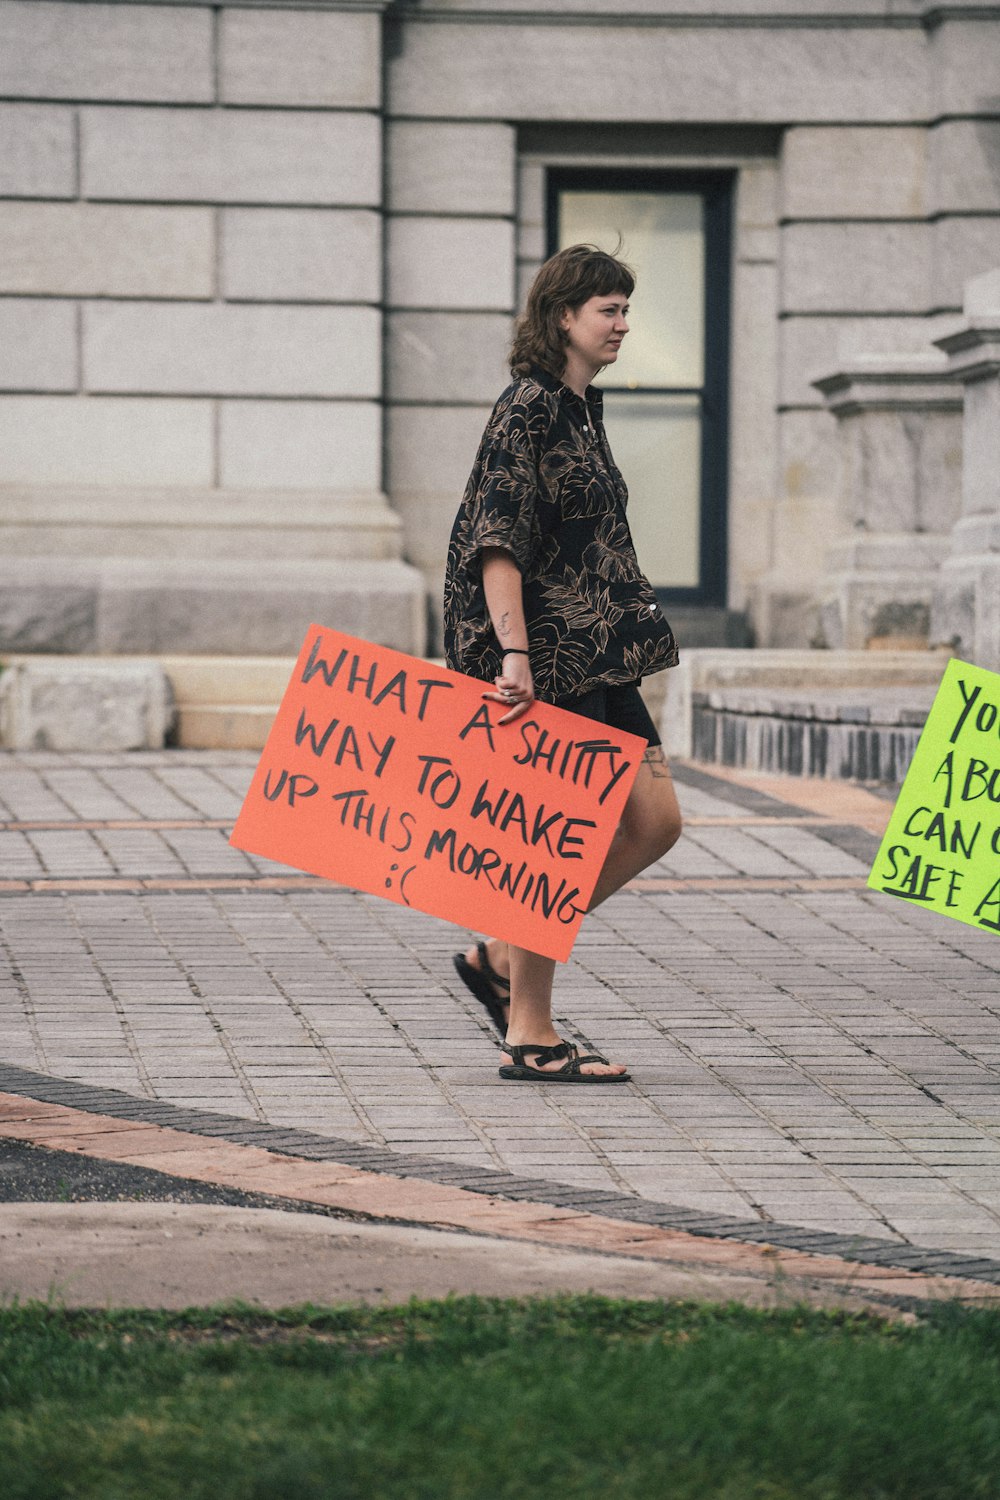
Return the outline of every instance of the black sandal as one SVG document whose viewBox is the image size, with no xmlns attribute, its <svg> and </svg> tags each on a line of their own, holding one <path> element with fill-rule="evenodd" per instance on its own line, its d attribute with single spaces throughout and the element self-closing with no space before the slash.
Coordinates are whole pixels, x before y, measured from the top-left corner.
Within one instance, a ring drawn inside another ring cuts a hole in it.
<svg viewBox="0 0 1000 1500">
<path fill-rule="evenodd" d="M 495 971 L 489 961 L 485 942 L 481 941 L 476 944 L 480 967 L 476 969 L 468 962 L 463 953 L 453 955 L 453 963 L 460 978 L 477 1000 L 485 1007 L 490 1018 L 502 1037 L 506 1036 L 507 1025 L 502 1008 L 505 1003 L 509 1004 L 510 981 Z M 502 992 L 498 996 L 497 989 Z"/>
<path fill-rule="evenodd" d="M 593 1062 L 607 1064 L 609 1060 L 598 1054 L 581 1054 L 574 1044 L 564 1041 L 548 1047 L 531 1044 L 516 1046 L 506 1043 L 505 1050 L 512 1056 L 512 1064 L 499 1067 L 499 1077 L 509 1080 L 526 1081 L 530 1080 L 560 1083 L 583 1083 L 590 1084 L 621 1083 L 630 1081 L 631 1075 L 627 1072 L 619 1074 L 590 1074 L 582 1072 L 582 1065 Z M 563 1067 L 546 1071 L 544 1064 L 565 1058 Z M 531 1066 L 525 1062 L 525 1053 L 535 1053 L 537 1066 Z"/>
</svg>

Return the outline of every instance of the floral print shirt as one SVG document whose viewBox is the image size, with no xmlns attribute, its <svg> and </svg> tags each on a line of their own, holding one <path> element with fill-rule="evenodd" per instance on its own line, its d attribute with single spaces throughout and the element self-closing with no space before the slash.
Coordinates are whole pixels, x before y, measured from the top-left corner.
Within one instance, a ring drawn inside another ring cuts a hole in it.
<svg viewBox="0 0 1000 1500">
<path fill-rule="evenodd" d="M 482 580 L 482 548 L 495 547 L 510 552 L 521 572 L 531 665 L 536 694 L 542 701 L 569 702 L 602 685 L 631 683 L 678 662 L 677 646 L 651 586 L 639 568 L 626 517 L 627 488 L 611 456 L 603 426 L 601 392 L 588 386 L 585 399 L 537 367 L 507 387 L 492 410 L 453 529 L 448 552 L 444 598 L 445 652 L 450 668 L 489 681 L 501 671 L 501 652 L 489 617 Z"/>
</svg>

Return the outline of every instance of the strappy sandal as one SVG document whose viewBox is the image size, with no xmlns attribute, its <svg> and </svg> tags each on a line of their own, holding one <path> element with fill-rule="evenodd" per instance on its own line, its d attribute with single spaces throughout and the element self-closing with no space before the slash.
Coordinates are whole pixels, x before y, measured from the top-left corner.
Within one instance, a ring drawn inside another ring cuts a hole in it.
<svg viewBox="0 0 1000 1500">
<path fill-rule="evenodd" d="M 476 944 L 480 967 L 476 968 L 468 962 L 463 953 L 456 953 L 453 957 L 453 963 L 460 978 L 474 996 L 485 1008 L 490 1018 L 502 1037 L 506 1037 L 507 1023 L 503 1014 L 503 1004 L 509 1004 L 510 990 L 510 981 L 495 970 L 489 961 L 485 942 L 481 941 Z"/>
<path fill-rule="evenodd" d="M 509 1080 L 596 1084 L 629 1082 L 632 1076 L 627 1072 L 616 1074 L 583 1073 L 582 1065 L 594 1062 L 607 1064 L 609 1060 L 599 1054 L 582 1054 L 574 1044 L 563 1041 L 555 1045 L 546 1047 L 530 1044 L 518 1046 L 506 1044 L 504 1049 L 512 1056 L 512 1064 L 499 1067 L 499 1077 Z M 545 1063 L 565 1059 L 562 1068 L 545 1070 Z M 525 1053 L 535 1054 L 536 1066 L 529 1065 L 525 1060 Z"/>
</svg>

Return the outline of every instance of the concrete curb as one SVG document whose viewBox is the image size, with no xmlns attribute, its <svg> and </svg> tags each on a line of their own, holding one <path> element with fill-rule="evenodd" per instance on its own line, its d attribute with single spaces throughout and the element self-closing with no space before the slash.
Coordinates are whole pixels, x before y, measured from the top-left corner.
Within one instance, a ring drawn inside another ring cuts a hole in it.
<svg viewBox="0 0 1000 1500">
<path fill-rule="evenodd" d="M 876 1292 L 882 1296 L 1000 1300 L 1000 1262 L 771 1223 L 747 1222 L 607 1192 L 590 1191 L 394 1153 L 337 1140 L 144 1101 L 4 1067 L 0 1071 L 0 1135 L 111 1161 L 130 1162 L 181 1177 L 319 1205 L 377 1222 L 404 1222 L 545 1244 L 771 1276 L 775 1274 Z"/>
</svg>

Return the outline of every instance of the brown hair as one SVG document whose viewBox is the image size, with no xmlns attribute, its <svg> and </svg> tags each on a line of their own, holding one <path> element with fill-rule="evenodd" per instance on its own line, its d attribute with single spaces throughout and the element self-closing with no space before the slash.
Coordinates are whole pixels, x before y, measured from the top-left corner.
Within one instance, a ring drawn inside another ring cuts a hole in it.
<svg viewBox="0 0 1000 1500">
<path fill-rule="evenodd" d="M 548 259 L 539 270 L 528 294 L 525 311 L 516 324 L 510 355 L 511 374 L 516 378 L 527 375 L 532 365 L 539 366 L 558 379 L 564 372 L 567 335 L 560 322 L 564 308 L 576 309 L 594 296 L 606 296 L 615 293 L 630 297 L 635 284 L 635 274 L 624 262 L 592 245 L 578 244 L 563 249 Z"/>
</svg>

